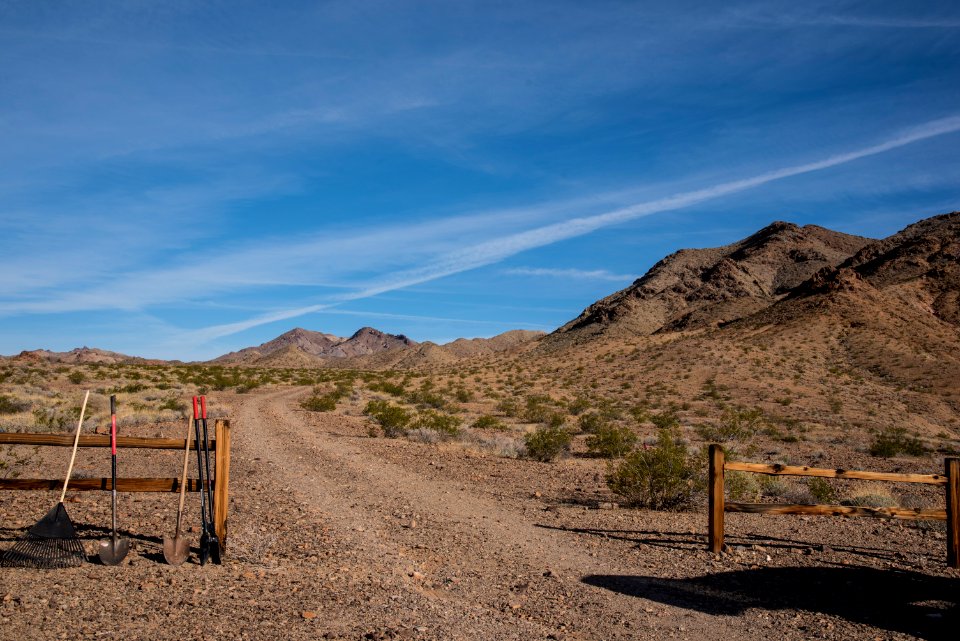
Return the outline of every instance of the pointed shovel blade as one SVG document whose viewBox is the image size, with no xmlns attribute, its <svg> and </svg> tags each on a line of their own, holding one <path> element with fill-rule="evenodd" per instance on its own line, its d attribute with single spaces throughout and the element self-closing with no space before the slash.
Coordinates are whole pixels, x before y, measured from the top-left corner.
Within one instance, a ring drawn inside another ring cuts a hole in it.
<svg viewBox="0 0 960 641">
<path fill-rule="evenodd" d="M 100 542 L 98 552 L 100 560 L 104 565 L 118 565 L 126 556 L 130 548 L 130 544 L 129 539 L 124 538 L 122 539 L 114 539 Z"/>
<path fill-rule="evenodd" d="M 163 542 L 163 555 L 168 564 L 176 566 L 183 564 L 189 555 L 189 541 L 184 537 L 179 536 L 171 537 L 165 536 Z"/>
</svg>

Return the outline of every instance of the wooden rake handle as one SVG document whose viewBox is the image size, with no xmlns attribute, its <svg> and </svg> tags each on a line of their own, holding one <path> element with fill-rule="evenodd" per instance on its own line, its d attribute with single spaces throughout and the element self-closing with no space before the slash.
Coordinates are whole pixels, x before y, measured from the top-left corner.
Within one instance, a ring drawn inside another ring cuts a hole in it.
<svg viewBox="0 0 960 641">
<path fill-rule="evenodd" d="M 66 477 L 59 501 L 61 504 L 64 500 L 65 496 L 72 472 L 78 447 L 79 438 L 85 414 L 85 410 L 89 399 L 90 391 L 88 390 L 85 395 L 76 431 L 72 454 L 70 460 Z"/>
</svg>

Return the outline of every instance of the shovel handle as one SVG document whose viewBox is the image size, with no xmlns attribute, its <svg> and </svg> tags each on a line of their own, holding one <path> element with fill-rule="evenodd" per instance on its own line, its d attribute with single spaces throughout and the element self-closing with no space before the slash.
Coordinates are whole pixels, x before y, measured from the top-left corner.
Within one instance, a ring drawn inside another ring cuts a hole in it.
<svg viewBox="0 0 960 641">
<path fill-rule="evenodd" d="M 117 431 L 116 408 L 116 396 L 111 394 L 110 401 L 111 423 L 111 451 L 114 458 L 117 454 L 117 447 L 116 443 Z"/>
<path fill-rule="evenodd" d="M 200 396 L 201 418 L 205 421 L 207 418 L 207 412 L 205 396 Z"/>
<path fill-rule="evenodd" d="M 197 395 L 192 397 L 193 407 L 193 419 L 196 420 L 200 418 L 200 414 L 198 404 L 198 399 Z"/>
</svg>

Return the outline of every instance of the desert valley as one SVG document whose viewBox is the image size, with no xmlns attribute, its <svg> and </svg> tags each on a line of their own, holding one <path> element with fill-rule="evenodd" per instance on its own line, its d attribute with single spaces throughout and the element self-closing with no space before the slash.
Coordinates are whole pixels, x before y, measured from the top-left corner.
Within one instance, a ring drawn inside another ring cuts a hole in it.
<svg viewBox="0 0 960 641">
<path fill-rule="evenodd" d="M 0 358 L 0 432 L 73 433 L 84 390 L 93 390 L 82 432 L 109 431 L 109 396 L 116 395 L 121 436 L 181 438 L 191 419 L 190 397 L 205 394 L 213 418 L 229 419 L 233 435 L 228 530 L 222 565 L 166 565 L 160 547 L 176 521 L 176 493 L 120 493 L 118 523 L 134 547 L 119 568 L 91 564 L 59 571 L 0 567 L 0 638 L 20 640 L 91 637 L 142 639 L 630 639 L 699 638 L 954 639 L 960 626 L 960 571 L 946 566 L 947 530 L 943 520 L 729 513 L 724 550 L 711 553 L 707 539 L 707 444 L 719 443 L 730 461 L 925 475 L 944 474 L 944 458 L 960 456 L 960 212 L 920 220 L 888 238 L 872 239 L 778 221 L 729 246 L 672 252 L 626 288 L 595 302 L 552 333 L 516 329 L 490 338 L 461 339 L 440 345 L 365 327 L 346 337 L 296 327 L 270 341 L 202 362 L 160 361 L 84 347 L 68 352 L 28 351 Z M 725 475 L 726 500 L 789 505 L 830 505 L 910 511 L 944 508 L 944 486 L 735 472 Z M 7 550 L 55 502 L 60 492 L 6 491 L 0 494 L 0 547 Z M 66 466 L 68 448 L 4 445 L 0 451 L 0 478 L 57 478 Z M 66 505 L 88 554 L 110 533 L 110 505 L 105 492 L 68 492 Z M 181 455 L 175 451 L 120 449 L 118 464 L 123 477 L 177 477 Z M 80 448 L 73 477 L 109 477 L 109 458 L 98 448 Z M 187 494 L 186 521 L 194 547 L 199 533 L 200 497 Z"/>
</svg>

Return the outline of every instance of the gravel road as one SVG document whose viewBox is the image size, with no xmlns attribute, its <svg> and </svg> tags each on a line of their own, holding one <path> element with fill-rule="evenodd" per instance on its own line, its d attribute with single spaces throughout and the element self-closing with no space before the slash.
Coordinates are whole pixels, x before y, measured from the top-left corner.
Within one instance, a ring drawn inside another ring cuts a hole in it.
<svg viewBox="0 0 960 641">
<path fill-rule="evenodd" d="M 162 535 L 172 533 L 176 495 L 123 495 L 120 525 L 136 546 L 124 564 L 49 571 L 0 568 L 0 638 L 21 640 L 66 638 L 183 639 L 768 639 L 953 639 L 959 622 L 960 573 L 945 568 L 942 530 L 876 520 L 729 515 L 729 553 L 714 556 L 704 549 L 705 514 L 651 512 L 616 508 L 603 485 L 602 463 L 574 457 L 552 464 L 500 458 L 458 446 L 369 437 L 364 417 L 300 411 L 298 403 L 307 388 L 279 388 L 217 398 L 233 424 L 230 539 L 223 566 L 165 565 L 160 550 Z M 57 500 L 53 492 L 8 492 L 0 495 L 0 544 L 7 547 Z M 91 555 L 110 520 L 108 493 L 72 493 L 67 507 Z M 165 451 L 136 459 L 124 450 L 125 475 L 176 476 L 180 454 Z M 200 512 L 195 495 L 187 502 L 190 515 Z"/>
</svg>

